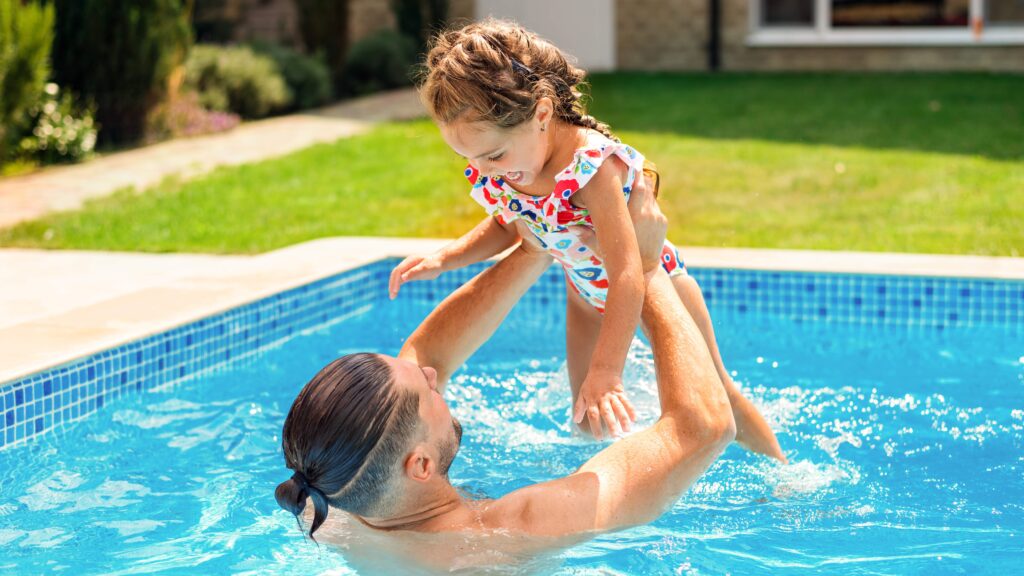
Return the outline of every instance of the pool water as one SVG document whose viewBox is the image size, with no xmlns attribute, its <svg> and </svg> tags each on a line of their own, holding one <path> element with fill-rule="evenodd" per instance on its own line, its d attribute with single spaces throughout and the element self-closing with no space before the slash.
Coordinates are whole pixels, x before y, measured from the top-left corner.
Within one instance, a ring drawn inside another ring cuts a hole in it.
<svg viewBox="0 0 1024 576">
<path fill-rule="evenodd" d="M 807 323 L 721 311 L 715 322 L 723 355 L 737 382 L 766 413 L 792 463 L 783 467 L 732 446 L 704 477 L 654 524 L 598 537 L 519 571 L 574 574 L 948 574 L 1004 574 L 1020 572 L 1024 538 L 1024 336 L 998 329 L 937 330 Z M 280 449 L 281 424 L 298 390 L 319 368 L 340 354 L 358 351 L 396 353 L 402 340 L 432 308 L 428 303 L 404 299 L 376 304 L 371 312 L 300 336 L 246 363 L 147 394 L 123 399 L 64 431 L 0 454 L 0 573 L 138 574 L 149 573 L 355 574 L 342 552 L 313 544 L 301 535 L 292 516 L 277 508 L 272 490 L 288 476 Z M 570 402 L 564 363 L 564 334 L 547 327 L 565 322 L 557 301 L 541 314 L 518 307 L 496 336 L 454 378 L 446 394 L 465 431 L 462 449 L 450 473 L 454 483 L 471 494 L 495 498 L 519 487 L 570 473 L 601 446 L 572 436 L 568 422 Z M 649 348 L 637 339 L 626 369 L 626 387 L 647 424 L 655 418 L 653 364 Z"/>
</svg>

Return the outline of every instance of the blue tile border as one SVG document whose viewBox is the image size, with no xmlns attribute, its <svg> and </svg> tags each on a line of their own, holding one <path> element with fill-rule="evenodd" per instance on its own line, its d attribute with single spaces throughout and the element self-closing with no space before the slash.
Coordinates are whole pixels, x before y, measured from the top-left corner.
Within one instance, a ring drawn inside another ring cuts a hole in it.
<svg viewBox="0 0 1024 576">
<path fill-rule="evenodd" d="M 1015 332 L 1024 332 L 1024 281 L 942 277 L 929 277 L 697 268 L 689 271 L 699 283 L 713 316 L 737 314 L 762 315 L 814 322 L 913 327 L 927 327 L 940 330 L 952 328 L 983 327 L 1003 328 Z M 481 269 L 480 265 L 445 274 L 433 282 L 409 284 L 402 290 L 421 300 L 436 301 L 475 275 Z M 531 290 L 525 298 L 529 304 L 544 301 L 564 305 L 564 284 L 561 270 L 553 266 Z"/>
<path fill-rule="evenodd" d="M 365 312 L 386 298 L 388 276 L 397 259 L 386 259 L 327 278 L 7 384 L 0 384 L 0 449 L 16 445 L 87 416 L 121 398 L 252 360 L 259 352 L 305 330 L 323 327 Z M 720 269 L 690 269 L 702 288 L 714 318 L 724 315 L 772 316 L 805 322 L 915 328 L 938 330 L 990 327 L 1024 335 L 1024 281 Z M 402 288 L 403 300 L 435 303 L 483 269 L 484 263 L 442 275 L 437 281 L 412 283 Z M 561 269 L 553 265 L 519 304 L 550 313 L 550 306 L 564 306 L 565 290 Z"/>
<path fill-rule="evenodd" d="M 304 330 L 326 326 L 367 311 L 385 290 L 391 263 L 382 261 L 274 295 L 180 327 L 126 344 L 56 368 L 0 385 L 0 448 L 16 445 L 61 426 L 82 419 L 122 397 L 141 393 L 252 359 L 256 353 L 281 342 Z"/>
</svg>

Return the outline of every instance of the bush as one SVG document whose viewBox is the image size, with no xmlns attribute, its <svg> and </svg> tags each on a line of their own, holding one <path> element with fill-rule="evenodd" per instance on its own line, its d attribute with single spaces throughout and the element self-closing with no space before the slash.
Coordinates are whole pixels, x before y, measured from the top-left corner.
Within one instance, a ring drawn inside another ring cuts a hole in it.
<svg viewBox="0 0 1024 576">
<path fill-rule="evenodd" d="M 57 84 L 47 83 L 43 91 L 43 97 L 30 111 L 34 126 L 29 135 L 22 139 L 19 145 L 19 150 L 23 156 L 32 158 L 44 164 L 78 161 L 88 156 L 94 149 L 97 137 L 97 128 L 94 122 L 92 110 L 86 109 L 79 110 L 74 104 L 71 94 L 66 92 L 62 96 Z"/>
<path fill-rule="evenodd" d="M 416 57 L 416 48 L 413 40 L 393 30 L 382 30 L 354 44 L 348 54 L 346 69 L 346 90 L 354 94 L 362 94 L 410 85 L 412 81 L 411 71 Z"/>
<path fill-rule="evenodd" d="M 266 116 L 272 112 L 286 108 L 292 102 L 292 96 L 274 61 L 269 57 L 256 54 L 251 48 L 245 46 L 225 47 L 210 45 L 196 45 L 192 51 L 186 64 L 185 87 L 198 92 L 200 104 L 209 109 L 220 111 L 231 111 L 245 118 L 258 118 Z"/>
<path fill-rule="evenodd" d="M 392 0 L 392 10 L 395 15 L 398 31 L 416 42 L 416 52 L 423 52 L 432 34 L 439 32 L 445 26 L 449 9 L 449 0 Z"/>
<path fill-rule="evenodd" d="M 188 8 L 193 0 L 54 0 L 56 20 L 53 60 L 56 83 L 96 104 L 97 119 L 102 126 L 100 137 L 103 142 L 130 143 L 142 137 L 148 112 L 166 97 L 171 87 L 172 74 L 183 64 L 191 42 Z"/>
<path fill-rule="evenodd" d="M 295 0 L 295 6 L 298 18 L 298 26 L 306 51 L 310 53 L 323 53 L 328 66 L 335 93 L 343 93 L 344 70 L 348 48 L 349 12 L 349 0 Z"/>
<path fill-rule="evenodd" d="M 199 96 L 194 92 L 186 92 L 159 105 L 151 112 L 147 126 L 146 141 L 151 143 L 174 138 L 196 136 L 230 130 L 240 123 L 239 115 L 227 112 L 205 110 L 199 102 Z"/>
<path fill-rule="evenodd" d="M 48 63 L 53 36 L 54 14 L 52 6 L 41 6 L 34 4 L 22 5 L 21 0 L 0 0 L 0 165 L 8 158 L 11 143 L 16 141 L 28 123 L 30 109 L 40 100 L 49 72 Z"/>
<path fill-rule="evenodd" d="M 252 48 L 258 53 L 273 58 L 293 97 L 292 109 L 303 110 L 323 105 L 332 99 L 332 85 L 328 68 L 322 56 L 308 56 L 280 45 L 266 42 L 252 43 Z"/>
</svg>

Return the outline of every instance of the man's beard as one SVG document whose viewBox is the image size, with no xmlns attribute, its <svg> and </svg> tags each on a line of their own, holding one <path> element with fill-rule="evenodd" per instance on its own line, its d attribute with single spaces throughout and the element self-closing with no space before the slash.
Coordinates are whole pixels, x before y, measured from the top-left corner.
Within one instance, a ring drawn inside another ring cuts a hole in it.
<svg viewBox="0 0 1024 576">
<path fill-rule="evenodd" d="M 462 433 L 462 427 L 458 420 L 452 417 L 453 433 L 454 439 L 450 438 L 444 441 L 439 451 L 439 472 L 443 477 L 447 477 L 448 472 L 461 445 Z"/>
</svg>

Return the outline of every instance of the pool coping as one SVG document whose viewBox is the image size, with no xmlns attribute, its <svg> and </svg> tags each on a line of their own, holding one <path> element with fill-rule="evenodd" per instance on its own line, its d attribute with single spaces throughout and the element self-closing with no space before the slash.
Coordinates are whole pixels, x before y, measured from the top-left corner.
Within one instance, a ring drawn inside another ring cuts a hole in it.
<svg viewBox="0 0 1024 576">
<path fill-rule="evenodd" d="M 175 278 L 157 286 L 150 286 L 47 316 L 0 328 L 0 387 L 25 377 L 79 360 L 100 352 L 159 333 L 386 258 L 433 251 L 451 240 L 368 237 L 342 237 L 314 240 L 256 256 L 231 258 L 234 265 Z M 846 274 L 866 274 L 1011 280 L 1024 280 L 1024 258 L 787 250 L 691 247 L 681 250 L 688 267 Z"/>
</svg>

